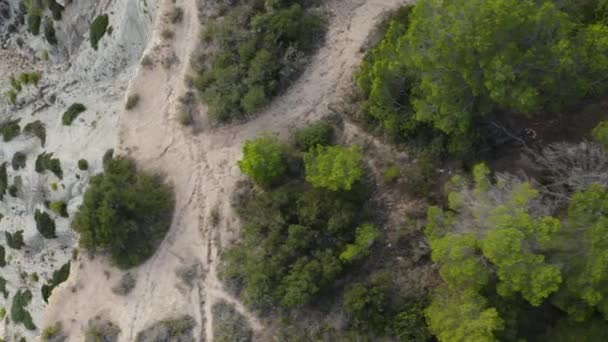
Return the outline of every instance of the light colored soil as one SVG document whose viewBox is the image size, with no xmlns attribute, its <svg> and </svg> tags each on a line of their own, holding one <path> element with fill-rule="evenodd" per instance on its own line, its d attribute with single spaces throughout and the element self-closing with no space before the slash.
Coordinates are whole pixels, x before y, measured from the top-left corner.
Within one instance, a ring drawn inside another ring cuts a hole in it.
<svg viewBox="0 0 608 342">
<path fill-rule="evenodd" d="M 230 204 L 230 197 L 237 181 L 244 178 L 235 164 L 240 157 L 243 142 L 265 131 L 279 134 L 286 138 L 293 129 L 328 114 L 332 102 L 341 99 L 351 87 L 354 73 L 362 58 L 362 49 L 366 44 L 370 34 L 388 11 L 404 4 L 406 0 L 328 0 L 324 5 L 330 15 L 330 25 L 325 43 L 313 57 L 303 75 L 286 93 L 271 104 L 267 110 L 245 124 L 214 128 L 205 128 L 194 134 L 177 121 L 178 97 L 187 90 L 183 80 L 188 71 L 189 57 L 197 46 L 199 30 L 195 0 L 177 0 L 177 5 L 184 7 L 185 19 L 174 29 L 175 37 L 170 46 L 163 43 L 160 34 L 165 24 L 157 23 L 150 51 L 156 59 L 172 50 L 180 60 L 170 69 L 166 70 L 158 64 L 152 69 L 141 68 L 129 87 L 129 94 L 138 93 L 141 99 L 138 107 L 122 114 L 119 121 L 120 132 L 117 153 L 135 158 L 141 167 L 164 175 L 174 188 L 176 196 L 176 210 L 171 230 L 157 252 L 150 260 L 133 272 L 137 279 L 136 287 L 125 297 L 116 296 L 110 291 L 122 275 L 102 258 L 91 260 L 83 255 L 73 265 L 71 278 L 53 293 L 45 320 L 46 326 L 60 319 L 70 335 L 70 341 L 80 341 L 89 318 L 99 315 L 110 319 L 121 327 L 120 341 L 133 341 L 138 332 L 156 321 L 184 314 L 192 315 L 198 323 L 196 338 L 212 341 L 211 307 L 218 299 L 227 301 L 249 320 L 253 329 L 259 331 L 262 327 L 258 319 L 234 298 L 224 291 L 217 275 L 220 250 L 237 238 L 239 223 Z M 174 273 L 178 268 L 197 262 L 202 263 L 206 276 L 198 279 L 194 288 L 185 287 Z M 217 227 L 211 224 L 211 210 L 218 209 L 221 219 Z M 173 6 L 171 0 L 165 0 L 161 5 L 159 18 Z"/>
</svg>

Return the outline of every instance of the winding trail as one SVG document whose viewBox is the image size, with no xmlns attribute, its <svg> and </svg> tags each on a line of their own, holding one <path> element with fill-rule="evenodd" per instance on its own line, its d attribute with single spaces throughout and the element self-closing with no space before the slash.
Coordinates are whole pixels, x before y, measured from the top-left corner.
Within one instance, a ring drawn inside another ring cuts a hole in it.
<svg viewBox="0 0 608 342">
<path fill-rule="evenodd" d="M 46 325 L 61 320 L 72 341 L 80 341 L 88 320 L 96 316 L 109 318 L 121 327 L 120 341 L 134 341 L 138 332 L 156 321 L 184 314 L 191 314 L 199 324 L 198 339 L 212 341 L 211 306 L 220 299 L 234 305 L 249 321 L 254 331 L 262 330 L 262 323 L 236 299 L 224 291 L 216 273 L 221 249 L 237 237 L 239 223 L 230 206 L 230 197 L 237 181 L 243 178 L 236 165 L 244 141 L 266 131 L 288 136 L 293 129 L 329 113 L 332 102 L 341 100 L 351 87 L 353 74 L 362 59 L 362 50 L 374 29 L 390 10 L 404 4 L 408 0 L 327 0 L 324 5 L 331 17 L 326 42 L 312 58 L 302 77 L 282 96 L 274 101 L 267 110 L 245 124 L 205 129 L 195 134 L 177 121 L 178 98 L 187 91 L 184 80 L 189 71 L 189 58 L 197 47 L 199 34 L 196 0 L 176 0 L 185 12 L 184 21 L 174 28 L 175 34 L 172 42 L 163 42 L 160 33 L 165 26 L 162 16 L 174 6 L 172 0 L 162 0 L 158 20 L 148 54 L 157 59 L 173 51 L 179 60 L 168 70 L 157 63 L 153 69 L 141 68 L 129 86 L 128 94 L 137 93 L 141 99 L 136 109 L 121 114 L 119 140 L 116 150 L 118 154 L 131 156 L 145 169 L 163 174 L 173 186 L 176 194 L 176 211 L 170 232 L 154 256 L 134 272 L 138 280 L 132 292 L 123 297 L 114 295 L 110 289 L 120 279 L 120 272 L 111 268 L 103 258 L 90 259 L 82 256 L 73 264 L 70 279 L 54 291 L 46 317 Z M 192 288 L 183 285 L 175 273 L 177 269 L 192 264 L 201 264 L 204 274 Z M 221 222 L 214 227 L 209 218 L 213 210 L 220 212 Z"/>
</svg>

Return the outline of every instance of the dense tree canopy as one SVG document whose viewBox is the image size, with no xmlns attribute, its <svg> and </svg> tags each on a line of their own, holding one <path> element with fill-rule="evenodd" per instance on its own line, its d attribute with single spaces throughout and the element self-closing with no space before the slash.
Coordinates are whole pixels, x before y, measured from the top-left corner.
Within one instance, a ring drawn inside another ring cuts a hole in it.
<svg viewBox="0 0 608 342">
<path fill-rule="evenodd" d="M 287 170 L 287 164 L 285 158 L 285 146 L 279 142 L 277 138 L 269 134 L 265 134 L 257 138 L 244 143 L 243 150 L 243 158 L 238 163 L 241 171 L 247 175 L 259 185 L 264 187 L 268 187 L 276 183 L 284 175 Z"/>
<path fill-rule="evenodd" d="M 336 146 L 324 146 L 318 145 L 303 155 L 303 159 L 305 164 L 306 174 L 306 180 L 311 183 L 314 187 L 328 189 L 333 191 L 344 190 L 351 190 L 354 184 L 362 178 L 363 173 L 361 147 L 357 145 L 352 145 L 348 147 Z"/>
<path fill-rule="evenodd" d="M 81 246 L 88 249 L 108 251 L 114 263 L 122 268 L 137 266 L 151 256 L 169 228 L 171 220 L 173 207 L 172 191 L 159 178 L 137 170 L 133 160 L 122 158 L 108 159 L 104 166 L 104 173 L 91 177 L 89 190 L 85 193 L 83 203 L 72 223 L 72 228 L 79 233 L 79 242 Z"/>
</svg>

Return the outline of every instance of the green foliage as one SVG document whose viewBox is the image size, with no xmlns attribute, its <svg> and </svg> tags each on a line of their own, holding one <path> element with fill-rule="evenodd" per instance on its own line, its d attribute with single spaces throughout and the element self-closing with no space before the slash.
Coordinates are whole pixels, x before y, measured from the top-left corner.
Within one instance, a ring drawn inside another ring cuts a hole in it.
<svg viewBox="0 0 608 342">
<path fill-rule="evenodd" d="M 8 247 L 19 250 L 24 246 L 25 246 L 23 235 L 23 230 L 19 230 L 11 234 L 11 233 L 5 231 L 5 236 Z"/>
<path fill-rule="evenodd" d="M 401 170 L 398 166 L 394 165 L 389 165 L 391 166 L 386 167 L 383 173 L 383 178 L 384 182 L 388 184 L 391 183 L 395 182 L 401 175 Z"/>
<path fill-rule="evenodd" d="M 18 95 L 17 91 L 11 89 L 11 90 L 6 91 L 4 94 L 7 99 L 7 100 L 11 105 L 15 105 L 17 100 L 17 95 Z"/>
<path fill-rule="evenodd" d="M 11 318 L 13 322 L 17 323 L 22 323 L 26 329 L 31 330 L 37 329 L 32 320 L 31 314 L 27 311 L 26 306 L 31 302 L 32 296 L 31 292 L 28 290 L 18 290 L 14 296 L 12 301 L 11 310 Z"/>
<path fill-rule="evenodd" d="M 52 45 L 57 45 L 57 39 L 53 21 L 48 18 L 44 21 L 44 36 L 48 43 Z"/>
<path fill-rule="evenodd" d="M 300 129 L 295 132 L 295 139 L 296 147 L 301 151 L 305 152 L 310 150 L 318 145 L 328 145 L 331 143 L 333 132 L 333 127 L 328 122 L 324 121 L 319 121 Z"/>
<path fill-rule="evenodd" d="M 37 86 L 41 78 L 41 74 L 38 72 L 25 72 L 20 74 L 19 79 L 20 83 L 26 85 L 32 85 Z"/>
<path fill-rule="evenodd" d="M 305 55 L 312 51 L 316 42 L 323 32 L 323 23 L 319 17 L 302 7 L 303 0 L 279 1 L 276 6 L 262 6 L 258 4 L 243 2 L 226 9 L 225 15 L 209 22 L 203 36 L 206 41 L 215 47 L 209 54 L 199 59 L 198 72 L 195 83 L 201 94 L 202 99 L 209 105 L 210 114 L 214 119 L 224 122 L 240 118 L 258 111 L 282 90 L 286 88 L 302 69 Z"/>
<path fill-rule="evenodd" d="M 0 244 L 0 267 L 5 267 L 7 265 L 6 260 L 6 252 L 4 246 L 1 246 Z"/>
<path fill-rule="evenodd" d="M 239 213 L 244 224 L 242 241 L 231 248 L 224 255 L 226 266 L 222 273 L 229 283 L 242 285 L 241 294 L 245 302 L 257 308 L 267 309 L 278 303 L 282 307 L 293 308 L 300 307 L 313 301 L 324 290 L 331 286 L 342 273 L 345 266 L 339 257 L 339 253 L 350 243 L 355 242 L 355 231 L 358 223 L 366 219 L 367 214 L 364 208 L 367 192 L 361 189 L 349 192 L 336 192 L 312 188 L 307 182 L 295 181 L 276 188 L 270 191 L 256 192 L 247 196 Z"/>
<path fill-rule="evenodd" d="M 7 163 L 5 162 L 1 164 L 0 165 L 0 200 L 2 200 L 6 191 L 8 188 L 8 180 L 7 167 Z"/>
<path fill-rule="evenodd" d="M 608 121 L 602 121 L 593 129 L 592 134 L 594 140 L 601 144 L 604 148 L 608 149 Z"/>
<path fill-rule="evenodd" d="M 1 291 L 5 299 L 7 299 L 9 294 L 9 293 L 6 287 L 7 283 L 7 280 L 4 278 L 0 276 L 0 293 Z"/>
<path fill-rule="evenodd" d="M 36 227 L 38 231 L 44 238 L 48 239 L 52 239 L 57 237 L 55 233 L 56 226 L 54 220 L 50 216 L 50 215 L 45 212 L 41 211 L 37 209 L 34 216 L 36 224 Z"/>
<path fill-rule="evenodd" d="M 73 220 L 72 227 L 80 236 L 79 244 L 85 248 L 93 250 L 99 249 L 108 251 L 114 263 L 121 268 L 127 268 L 139 265 L 151 256 L 169 228 L 173 209 L 173 200 L 171 188 L 164 184 L 159 178 L 137 170 L 133 160 L 121 158 L 107 160 L 104 167 L 104 173 L 94 176 L 90 181 L 90 186 L 84 196 L 83 203 Z"/>
<path fill-rule="evenodd" d="M 376 226 L 366 223 L 356 228 L 356 237 L 354 243 L 345 245 L 346 247 L 339 257 L 343 262 L 348 263 L 367 256 L 369 254 L 369 250 L 371 246 L 374 242 L 380 235 L 380 234 Z"/>
<path fill-rule="evenodd" d="M 62 117 L 62 121 L 63 125 L 67 125 L 67 126 L 71 125 L 74 120 L 78 117 L 78 115 L 85 111 L 86 111 L 86 107 L 82 104 L 78 103 L 74 103 L 65 111 Z"/>
<path fill-rule="evenodd" d="M 20 125 L 19 126 L 20 119 L 15 119 L 17 120 L 11 120 L 4 123 L 0 125 L 0 133 L 3 137 L 3 142 L 8 142 L 12 140 L 20 134 L 21 130 Z"/>
<path fill-rule="evenodd" d="M 52 293 L 53 289 L 68 279 L 70 272 L 70 263 L 69 261 L 57 270 L 54 271 L 52 277 L 46 284 L 42 285 L 41 290 L 42 297 L 45 302 L 48 302 L 48 299 Z"/>
<path fill-rule="evenodd" d="M 9 195 L 13 197 L 17 197 L 18 193 L 18 188 L 15 184 L 11 184 L 13 185 L 9 186 L 8 191 Z"/>
<path fill-rule="evenodd" d="M 303 155 L 306 172 L 306 180 L 315 187 L 328 189 L 333 191 L 344 190 L 350 190 L 354 184 L 363 177 L 362 155 L 360 146 L 356 145 L 352 145 L 348 147 L 336 146 L 322 146 L 318 145 Z"/>
<path fill-rule="evenodd" d="M 287 170 L 287 164 L 285 158 L 285 146 L 275 137 L 269 134 L 265 134 L 253 140 L 246 141 L 243 147 L 243 158 L 237 163 L 242 172 L 247 175 L 259 185 L 264 187 L 268 187 L 273 185 L 284 176 Z"/>
<path fill-rule="evenodd" d="M 360 329 L 369 329 L 378 332 L 382 332 L 388 322 L 387 318 L 390 295 L 393 285 L 391 277 L 387 272 L 375 273 L 368 282 L 362 283 L 356 283 L 350 286 L 344 294 L 344 309 L 350 315 L 354 325 Z"/>
<path fill-rule="evenodd" d="M 23 132 L 28 133 L 26 134 L 31 134 L 39 138 L 41 143 L 41 146 L 44 147 L 46 140 L 46 130 L 44 125 L 40 120 L 36 120 L 36 121 L 26 124 L 23 130 Z"/>
<path fill-rule="evenodd" d="M 89 166 L 88 161 L 85 159 L 80 159 L 78 162 L 78 168 L 83 171 L 88 170 Z"/>
<path fill-rule="evenodd" d="M 103 14 L 97 16 L 93 21 L 90 26 L 90 40 L 91 46 L 94 50 L 98 50 L 98 44 L 101 39 L 105 34 L 109 24 L 109 18 L 107 14 Z"/>
<path fill-rule="evenodd" d="M 61 201 L 52 201 L 49 206 L 52 211 L 59 215 L 63 217 L 69 217 L 67 210 L 67 205 L 65 202 Z"/>
<path fill-rule="evenodd" d="M 53 158 L 53 153 L 48 153 L 44 152 L 37 156 L 35 163 L 35 171 L 39 173 L 45 172 L 46 170 L 50 170 L 54 174 L 60 179 L 64 178 L 63 177 L 63 173 L 61 167 L 60 160 L 56 158 Z"/>
<path fill-rule="evenodd" d="M 21 168 L 25 168 L 26 164 L 26 154 L 22 152 L 17 152 L 13 155 L 11 164 L 13 169 L 13 170 L 17 170 Z"/>
<path fill-rule="evenodd" d="M 431 335 L 428 329 L 423 309 L 422 303 L 411 303 L 411 305 L 405 310 L 398 313 L 393 319 L 391 331 L 398 341 L 405 342 L 426 342 L 430 340 Z"/>
</svg>

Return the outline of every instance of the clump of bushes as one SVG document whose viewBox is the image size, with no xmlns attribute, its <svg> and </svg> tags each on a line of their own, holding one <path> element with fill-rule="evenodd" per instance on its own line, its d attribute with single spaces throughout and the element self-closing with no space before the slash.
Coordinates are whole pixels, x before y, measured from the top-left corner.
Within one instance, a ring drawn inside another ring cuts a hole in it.
<svg viewBox="0 0 608 342">
<path fill-rule="evenodd" d="M 54 271 L 52 277 L 46 284 L 42 285 L 41 290 L 41 294 L 44 301 L 48 303 L 48 299 L 52 293 L 53 289 L 68 279 L 70 272 L 70 263 L 69 261 L 58 269 Z"/>
<path fill-rule="evenodd" d="M 80 159 L 78 162 L 78 168 L 83 171 L 88 170 L 89 166 L 88 161 L 84 159 Z"/>
<path fill-rule="evenodd" d="M 11 164 L 13 169 L 17 170 L 21 168 L 25 168 L 26 164 L 26 154 L 22 152 L 16 152 L 13 156 Z"/>
<path fill-rule="evenodd" d="M 128 98 L 125 106 L 126 110 L 130 110 L 136 107 L 139 102 L 140 98 L 139 94 L 130 94 Z"/>
<path fill-rule="evenodd" d="M 94 176 L 90 181 L 90 186 L 84 196 L 83 204 L 75 215 L 71 226 L 80 236 L 79 245 L 90 250 L 101 250 L 109 252 L 112 261 L 121 268 L 129 268 L 140 264 L 150 257 L 168 230 L 171 222 L 173 207 L 173 198 L 171 188 L 163 183 L 160 178 L 138 170 L 132 160 L 124 158 L 108 158 L 104 163 L 104 173 Z"/>
<path fill-rule="evenodd" d="M 253 333 L 245 317 L 235 310 L 233 306 L 224 301 L 220 301 L 212 306 L 213 338 L 214 341 L 221 342 L 230 342 L 237 341 L 241 342 L 252 341 Z"/>
<path fill-rule="evenodd" d="M 8 247 L 12 248 L 13 249 L 19 250 L 24 246 L 25 246 L 23 235 L 23 230 L 18 230 L 17 232 L 11 233 L 5 231 L 5 236 Z"/>
<path fill-rule="evenodd" d="M 90 26 L 90 40 L 91 46 L 94 50 L 98 50 L 98 44 L 101 39 L 106 33 L 107 29 L 109 25 L 109 17 L 107 14 L 103 14 L 97 16 L 93 21 Z"/>
<path fill-rule="evenodd" d="M 29 123 L 24 127 L 23 132 L 28 133 L 26 134 L 31 134 L 39 138 L 41 143 L 41 146 L 44 147 L 46 140 L 46 130 L 44 125 L 40 120 L 36 120 L 36 121 Z"/>
<path fill-rule="evenodd" d="M 86 111 L 86 108 L 83 104 L 79 103 L 74 103 L 65 111 L 62 117 L 62 121 L 63 125 L 67 125 L 67 126 L 71 125 L 74 120 L 78 117 L 78 115 L 85 111 Z"/>
<path fill-rule="evenodd" d="M 353 145 L 348 147 L 336 146 L 324 146 L 318 145 L 303 155 L 306 172 L 306 180 L 316 187 L 321 188 L 326 188 L 333 191 L 342 190 L 351 190 L 352 186 L 362 178 L 363 174 L 361 148 L 357 145 Z"/>
<path fill-rule="evenodd" d="M 31 301 L 32 295 L 30 290 L 18 290 L 14 296 L 12 301 L 11 310 L 11 318 L 13 322 L 22 324 L 29 330 L 34 330 L 37 328 L 34 324 L 31 316 L 26 307 Z"/>
<path fill-rule="evenodd" d="M 56 238 L 55 230 L 56 228 L 55 222 L 50 216 L 50 215 L 43 211 L 37 209 L 34 216 L 36 224 L 37 231 L 45 238 L 50 239 Z"/>
<path fill-rule="evenodd" d="M 44 152 L 37 156 L 35 163 L 35 171 L 39 173 L 43 173 L 47 170 L 49 170 L 54 174 L 61 180 L 63 175 L 60 161 L 58 158 L 53 158 L 53 153 L 48 153 Z"/>
<path fill-rule="evenodd" d="M 21 128 L 19 124 L 20 120 L 21 119 L 17 119 L 15 120 L 11 120 L 0 125 L 0 133 L 3 137 L 3 142 L 8 142 L 12 140 L 16 137 L 21 133 Z"/>
<path fill-rule="evenodd" d="M 296 147 L 301 151 L 308 151 L 318 145 L 322 145 L 323 146 L 328 145 L 331 143 L 333 132 L 333 127 L 328 122 L 324 121 L 319 121 L 315 123 L 303 128 L 296 131 L 295 135 L 295 139 Z"/>
<path fill-rule="evenodd" d="M 210 21 L 204 34 L 204 39 L 216 47 L 209 55 L 200 56 L 197 76 L 195 82 L 203 100 L 208 104 L 211 117 L 222 122 L 241 118 L 262 108 L 297 76 L 305 63 L 306 55 L 313 51 L 316 41 L 320 39 L 324 30 L 324 25 L 321 18 L 304 7 L 305 1 L 292 0 L 267 2 L 263 5 L 248 3 L 240 3 L 227 9 L 224 16 Z"/>
<path fill-rule="evenodd" d="M 265 187 L 271 186 L 281 179 L 287 170 L 287 164 L 285 156 L 285 147 L 276 137 L 269 134 L 265 134 L 255 139 L 246 141 L 243 147 L 243 159 L 237 163 L 242 172 L 247 175 L 259 185 Z"/>
</svg>

